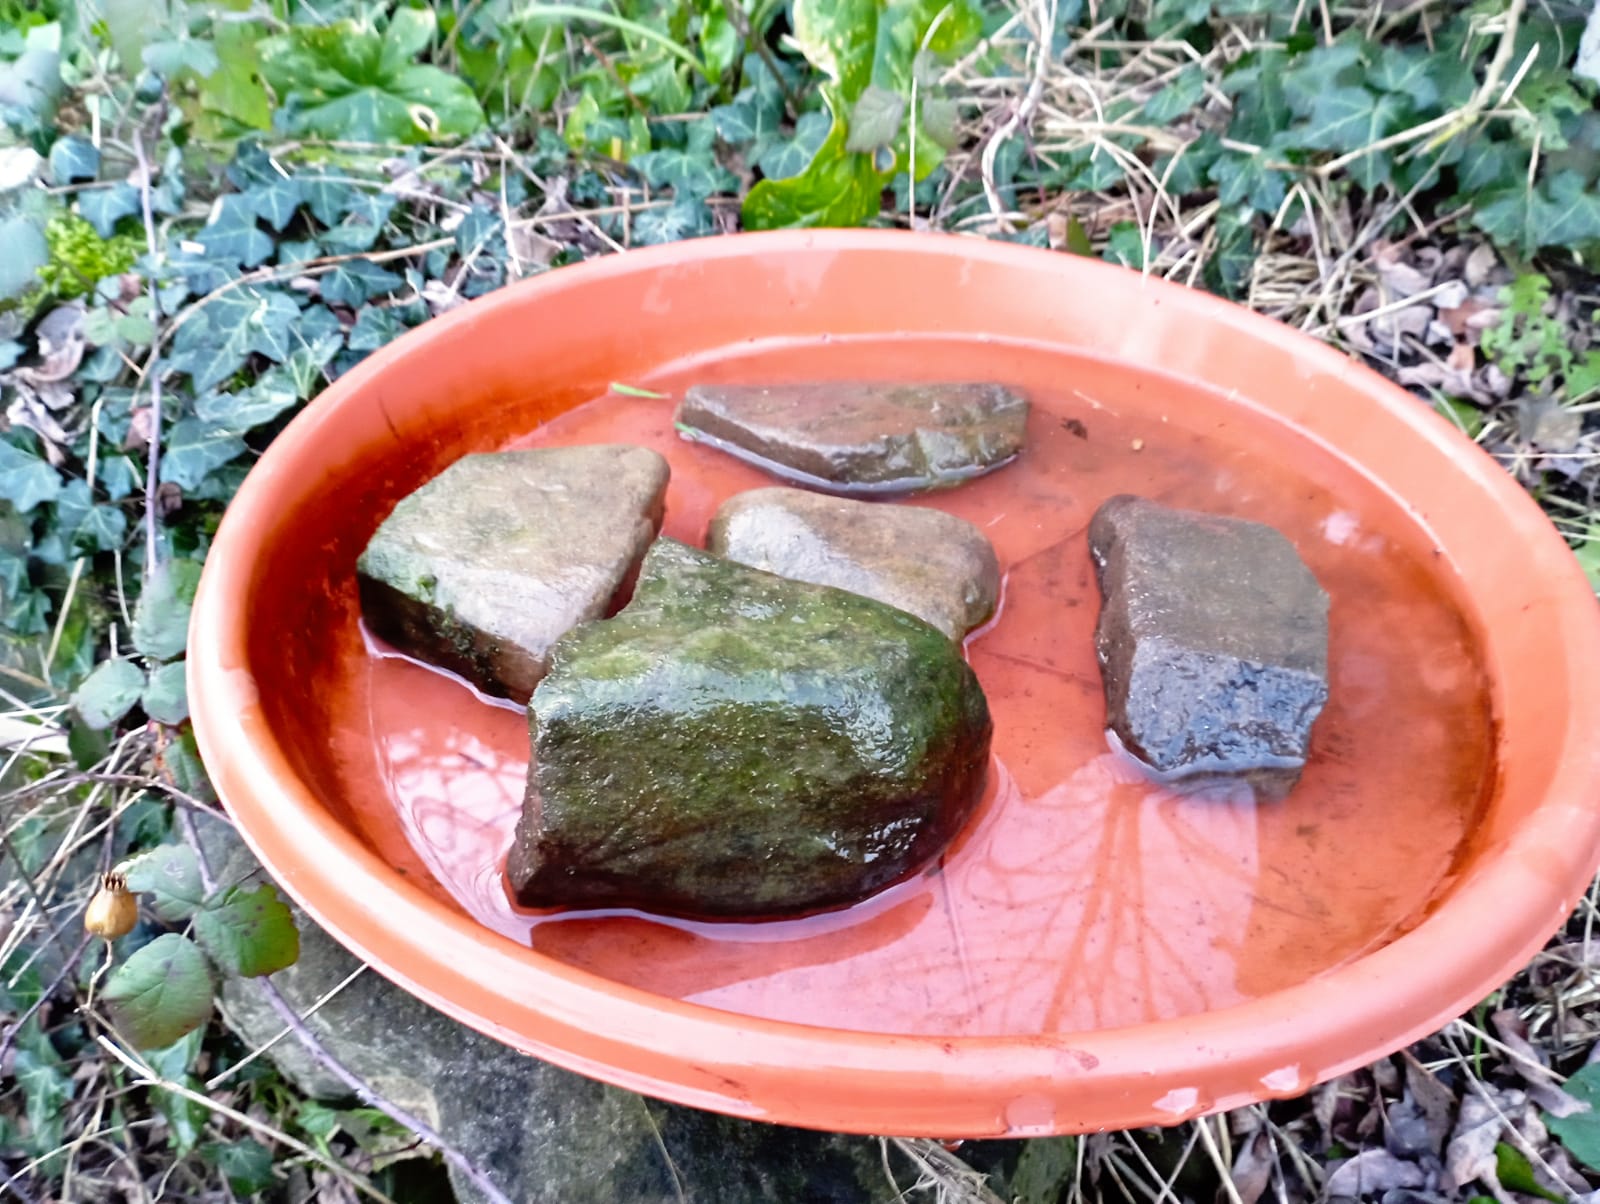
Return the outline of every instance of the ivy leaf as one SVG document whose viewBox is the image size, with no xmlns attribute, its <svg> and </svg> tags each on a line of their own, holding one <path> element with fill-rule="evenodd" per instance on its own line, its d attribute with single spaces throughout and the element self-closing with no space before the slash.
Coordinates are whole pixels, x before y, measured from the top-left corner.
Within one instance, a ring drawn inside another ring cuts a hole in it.
<svg viewBox="0 0 1600 1204">
<path fill-rule="evenodd" d="M 814 111 L 800 115 L 793 137 L 787 140 L 771 142 L 758 156 L 756 165 L 766 179 L 781 180 L 800 175 L 814 159 L 827 138 L 831 128 L 831 120 L 827 113 Z"/>
<path fill-rule="evenodd" d="M 206 950 L 223 970 L 246 977 L 257 977 L 270 974 L 294 964 L 299 954 L 299 936 L 290 911 L 273 886 L 265 884 L 248 891 L 238 886 L 228 888 L 211 899 L 195 917 L 196 934 Z"/>
<path fill-rule="evenodd" d="M 890 145 L 899 133 L 907 102 L 905 96 L 874 84 L 868 86 L 856 100 L 850 114 L 846 150 L 855 153 L 868 153 Z"/>
<path fill-rule="evenodd" d="M 355 325 L 349 333 L 347 345 L 350 350 L 367 352 L 379 349 L 403 334 L 406 328 L 389 307 L 369 306 L 360 311 Z"/>
<path fill-rule="evenodd" d="M 297 404 L 304 395 L 297 389 L 293 377 L 279 370 L 265 374 L 248 388 L 235 392 L 216 392 L 203 395 L 195 404 L 196 417 L 211 428 L 241 434 L 269 422 Z M 289 362 L 302 353 L 297 351 Z"/>
<path fill-rule="evenodd" d="M 201 1158 L 223 1174 L 233 1192 L 240 1196 L 254 1196 L 272 1187 L 275 1181 L 272 1171 L 273 1160 L 270 1150 L 249 1137 L 227 1142 L 207 1142 L 198 1147 Z"/>
<path fill-rule="evenodd" d="M 212 427 L 197 418 L 186 418 L 179 421 L 170 432 L 160 462 L 160 480 L 173 482 L 186 491 L 196 491 L 210 473 L 226 464 L 246 450 L 244 442 L 231 431 Z"/>
<path fill-rule="evenodd" d="M 647 152 L 634 157 L 633 162 L 654 186 L 671 188 L 678 194 L 691 197 L 703 197 L 716 192 L 736 191 L 738 182 L 732 173 L 718 163 L 712 152 L 715 130 L 712 121 L 700 120 L 692 124 L 687 132 L 684 149 L 665 149 Z"/>
<path fill-rule="evenodd" d="M 111 973 L 102 997 L 118 1030 L 138 1049 L 167 1047 L 208 1020 L 213 1007 L 213 983 L 203 955 L 193 942 L 177 933 L 166 933 L 142 947 Z"/>
<path fill-rule="evenodd" d="M 1254 230 L 1249 213 L 1224 208 L 1219 212 L 1216 222 L 1218 237 L 1213 253 L 1203 266 L 1203 275 L 1208 288 L 1231 298 L 1241 297 L 1247 288 L 1255 256 Z"/>
<path fill-rule="evenodd" d="M 1220 85 L 1224 93 L 1234 97 L 1234 113 L 1228 128 L 1228 135 L 1235 140 L 1261 145 L 1271 142 L 1291 121 L 1294 114 L 1285 91 L 1284 76 L 1289 61 L 1287 55 L 1277 50 L 1248 51 L 1224 77 Z"/>
<path fill-rule="evenodd" d="M 1472 197 L 1508 179 L 1522 180 L 1526 178 L 1529 155 L 1527 151 L 1513 142 L 1491 139 L 1480 134 L 1467 143 L 1455 168 L 1460 193 L 1465 197 Z"/>
<path fill-rule="evenodd" d="M 390 193 L 368 194 L 353 192 L 345 204 L 345 212 L 339 223 L 322 234 L 321 241 L 327 252 L 348 253 L 371 250 L 398 199 Z"/>
<path fill-rule="evenodd" d="M 1362 46 L 1358 41 L 1348 39 L 1317 47 L 1295 57 L 1286 64 L 1281 75 L 1284 96 L 1296 115 L 1304 116 L 1314 112 L 1318 101 L 1329 93 L 1355 84 L 1361 77 L 1360 65 Z"/>
<path fill-rule="evenodd" d="M 100 151 L 87 139 L 76 137 L 65 137 L 56 140 L 49 152 L 49 163 L 52 181 L 58 186 L 83 181 L 92 181 L 97 178 L 100 164 Z"/>
<path fill-rule="evenodd" d="M 1522 184 L 1496 190 L 1483 196 L 1471 218 L 1472 222 L 1497 242 L 1518 247 L 1523 254 L 1530 254 L 1540 246 L 1571 246 L 1600 237 L 1600 196 L 1586 186 L 1583 178 L 1577 171 L 1560 172 L 1553 180 L 1542 180 L 1533 190 Z"/>
<path fill-rule="evenodd" d="M 732 103 L 713 107 L 709 114 L 719 138 L 730 146 L 739 147 L 762 141 L 777 135 L 782 115 L 781 98 L 747 87 L 738 94 Z"/>
<path fill-rule="evenodd" d="M 144 656 L 163 661 L 177 656 L 185 650 L 191 608 L 200 577 L 200 565 L 192 559 L 176 558 L 162 563 L 152 572 L 148 583 L 135 608 L 131 637 L 135 648 Z"/>
<path fill-rule="evenodd" d="M 293 348 L 293 329 L 301 312 L 291 297 L 278 290 L 246 286 L 217 297 L 200 310 L 201 316 L 180 328 L 167 367 L 190 374 L 196 391 L 209 390 L 239 371 L 251 353 L 258 353 L 281 364 Z"/>
<path fill-rule="evenodd" d="M 701 200 L 689 197 L 674 201 L 670 206 L 646 210 L 635 219 L 635 237 L 638 242 L 645 245 L 655 245 L 704 235 L 711 232 L 712 226 L 710 211 Z"/>
<path fill-rule="evenodd" d="M 10 502 L 19 513 L 27 514 L 41 503 L 54 501 L 62 491 L 62 480 L 57 470 L 32 451 L 9 440 L 0 439 L 0 498 Z"/>
<path fill-rule="evenodd" d="M 1204 98 L 1206 77 L 1203 69 L 1197 64 L 1191 64 L 1182 69 L 1171 83 L 1155 94 L 1144 104 L 1143 113 L 1147 120 L 1164 125 L 1187 113 Z"/>
<path fill-rule="evenodd" d="M 49 262 L 49 247 L 40 225 L 32 218 L 19 214 L 0 220 L 0 300 L 6 300 L 24 293 L 36 286 L 38 270 Z"/>
<path fill-rule="evenodd" d="M 402 277 L 379 266 L 368 259 L 362 258 L 340 264 L 322 279 L 322 297 L 325 302 L 355 308 L 366 303 L 372 297 L 389 294 L 404 282 Z"/>
<path fill-rule="evenodd" d="M 326 226 L 336 225 L 348 211 L 359 194 L 353 186 L 318 174 L 299 174 L 297 179 L 301 187 L 305 203 L 319 222 Z"/>
<path fill-rule="evenodd" d="M 1428 53 L 1419 49 L 1386 44 L 1377 47 L 1375 58 L 1366 76 L 1366 83 L 1382 91 L 1404 95 L 1414 110 L 1430 110 L 1438 106 L 1441 98 L 1438 76 L 1442 60 L 1453 56 Z"/>
<path fill-rule="evenodd" d="M 1108 238 L 1103 257 L 1106 261 L 1139 270 L 1145 266 L 1145 251 L 1142 233 L 1138 223 L 1130 220 L 1115 222 L 1108 232 Z"/>
<path fill-rule="evenodd" d="M 1393 130 L 1403 113 L 1401 102 L 1391 95 L 1378 96 L 1366 88 L 1339 86 L 1318 95 L 1313 102 L 1308 123 L 1296 132 L 1295 139 L 1299 144 L 1311 148 L 1338 151 L 1351 151 L 1367 146 Z"/>
<path fill-rule="evenodd" d="M 1222 204 L 1230 207 L 1245 204 L 1260 212 L 1275 213 L 1287 194 L 1287 183 L 1282 172 L 1266 167 L 1264 155 L 1228 151 L 1220 155 L 1210 169 L 1209 177 L 1218 187 L 1218 197 Z"/>
<path fill-rule="evenodd" d="M 186 669 L 182 660 L 159 666 L 151 674 L 142 697 L 142 705 L 145 712 L 151 719 L 168 726 L 177 726 L 190 716 L 186 688 Z"/>
<path fill-rule="evenodd" d="M 356 141 L 420 143 L 473 133 L 482 128 L 485 117 L 468 84 L 444 71 L 415 61 L 432 40 L 436 20 L 431 8 L 398 8 L 381 34 L 367 25 L 348 20 L 320 26 L 296 25 L 285 34 L 261 41 L 262 72 L 270 87 L 286 101 L 279 114 L 290 133 Z"/>
<path fill-rule="evenodd" d="M 142 207 L 139 191 L 130 184 L 122 182 L 107 188 L 98 188 L 86 190 L 79 195 L 77 203 L 80 215 L 92 225 L 101 238 L 108 239 L 114 234 L 117 223 L 123 218 L 139 213 Z"/>
<path fill-rule="evenodd" d="M 270 236 L 256 225 L 256 217 L 252 202 L 241 194 L 227 194 L 218 199 L 215 213 L 207 225 L 195 235 L 195 241 L 203 246 L 208 257 L 247 267 L 257 266 L 272 254 L 273 244 Z"/>
<path fill-rule="evenodd" d="M 304 198 L 303 191 L 297 179 L 274 174 L 266 180 L 253 186 L 242 194 L 244 202 L 258 218 L 266 222 L 275 231 L 281 232 L 293 217 Z"/>
<path fill-rule="evenodd" d="M 111 727 L 129 712 L 139 701 L 145 685 L 145 673 L 134 662 L 119 657 L 101 662 L 82 683 L 73 696 L 73 705 L 90 729 L 103 730 Z"/>
<path fill-rule="evenodd" d="M 127 885 L 130 891 L 150 894 L 152 908 L 157 916 L 165 922 L 174 924 L 186 921 L 197 912 L 204 903 L 205 893 L 195 853 L 187 844 L 162 844 L 139 856 L 128 865 L 125 874 Z"/>
</svg>

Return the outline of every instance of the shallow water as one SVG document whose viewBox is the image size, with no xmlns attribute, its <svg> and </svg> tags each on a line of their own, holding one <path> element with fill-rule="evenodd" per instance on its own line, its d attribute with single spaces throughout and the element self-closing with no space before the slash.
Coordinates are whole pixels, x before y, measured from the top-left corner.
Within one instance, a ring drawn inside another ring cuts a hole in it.
<svg viewBox="0 0 1600 1204">
<path fill-rule="evenodd" d="M 1224 1007 L 1310 978 L 1384 943 L 1420 920 L 1443 889 L 1492 785 L 1494 736 L 1486 677 L 1443 566 L 1400 506 L 1341 460 L 1239 403 L 1131 366 L 1000 345 L 975 358 L 972 342 L 869 340 L 744 348 L 714 361 L 675 365 L 627 384 L 674 393 L 693 381 L 834 376 L 971 377 L 980 358 L 984 374 L 1025 389 L 1034 402 L 1026 453 L 999 473 L 905 503 L 943 508 L 979 525 L 993 542 L 1006 578 L 1000 614 L 965 644 L 996 721 L 987 800 L 938 865 L 849 910 L 799 920 L 743 924 L 662 920 L 634 913 L 530 914 L 511 908 L 500 873 L 521 799 L 529 746 L 524 716 L 408 660 L 364 650 L 366 728 L 348 734 L 351 769 L 376 757 L 387 792 L 376 798 L 363 778 L 356 821 L 379 851 L 497 931 L 544 954 L 650 991 L 754 1015 L 861 1030 L 956 1035 L 1048 1033 L 1117 1027 Z M 1330 701 L 1315 730 L 1310 764 L 1288 800 L 1258 805 L 1246 797 L 1180 797 L 1148 781 L 1108 747 L 1092 633 L 1098 606 L 1084 531 L 1096 505 L 1119 491 L 1272 523 L 1288 536 L 1330 593 Z M 672 401 L 611 394 L 561 416 L 514 446 L 624 441 L 656 448 L 672 463 L 665 534 L 699 544 L 713 510 L 733 492 L 772 483 L 764 473 L 672 432 Z"/>
</svg>

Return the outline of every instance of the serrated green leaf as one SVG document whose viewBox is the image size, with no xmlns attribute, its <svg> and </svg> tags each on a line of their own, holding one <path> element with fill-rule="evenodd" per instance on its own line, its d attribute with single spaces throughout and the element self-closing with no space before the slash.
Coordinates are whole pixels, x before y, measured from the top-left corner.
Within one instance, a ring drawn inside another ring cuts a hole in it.
<svg viewBox="0 0 1600 1204">
<path fill-rule="evenodd" d="M 176 726 L 188 718 L 189 710 L 186 687 L 186 665 L 179 661 L 160 666 L 152 672 L 142 697 L 142 705 L 145 712 L 152 720 L 170 726 Z"/>
<path fill-rule="evenodd" d="M 800 116 L 793 137 L 786 140 L 769 142 L 757 157 L 757 166 L 767 180 L 784 180 L 801 174 L 814 159 L 830 132 L 831 120 L 826 112 L 810 112 Z"/>
<path fill-rule="evenodd" d="M 1189 112 L 1202 100 L 1205 94 L 1206 74 L 1198 64 L 1191 64 L 1182 69 L 1172 81 L 1152 96 L 1144 105 L 1143 114 L 1147 120 L 1160 124 L 1166 124 Z"/>
<path fill-rule="evenodd" d="M 126 181 L 107 188 L 96 188 L 83 191 L 77 198 L 77 205 L 80 215 L 91 224 L 101 237 L 109 239 L 114 234 L 118 221 L 141 212 L 142 204 L 139 191 Z"/>
<path fill-rule="evenodd" d="M 868 153 L 890 145 L 899 134 L 908 98 L 890 90 L 876 85 L 869 85 L 856 100 L 850 112 L 846 150 L 855 153 Z"/>
<path fill-rule="evenodd" d="M 175 1092 L 163 1091 L 155 1093 L 157 1108 L 167 1121 L 172 1148 L 181 1155 L 192 1151 L 203 1133 L 209 1110 L 203 1105 Z M 201 1047 L 203 1030 L 195 1029 L 167 1048 L 146 1052 L 146 1060 L 161 1078 L 198 1091 L 200 1086 L 191 1073 Z"/>
<path fill-rule="evenodd" d="M 387 270 L 367 259 L 362 258 L 340 264 L 321 280 L 322 297 L 326 303 L 357 307 L 374 297 L 391 293 L 404 283 L 403 277 Z"/>
<path fill-rule="evenodd" d="M 186 921 L 198 911 L 204 902 L 205 894 L 195 853 L 189 846 L 181 844 L 162 844 L 140 855 L 127 864 L 125 872 L 127 885 L 130 891 L 152 895 L 151 906 L 157 916 L 165 922 L 174 924 Z"/>
<path fill-rule="evenodd" d="M 261 354 L 276 362 L 283 363 L 294 347 L 293 331 L 301 310 L 289 296 L 278 290 L 247 286 L 222 294 L 199 311 L 201 316 L 180 327 L 167 367 L 190 374 L 196 391 L 203 392 L 215 387 L 243 367 L 249 354 Z"/>
<path fill-rule="evenodd" d="M 1472 223 L 1503 245 L 1515 246 L 1525 255 L 1543 246 L 1574 246 L 1600 237 L 1600 198 L 1576 171 L 1565 171 L 1531 189 L 1524 184 L 1496 190 L 1483 196 L 1471 217 Z"/>
<path fill-rule="evenodd" d="M 251 890 L 231 886 L 209 901 L 195 917 L 195 931 L 202 945 L 220 967 L 248 978 L 270 974 L 294 964 L 299 955 L 299 935 L 289 908 L 272 885 L 264 884 Z"/>
<path fill-rule="evenodd" d="M 303 191 L 298 181 L 290 177 L 275 175 L 251 187 L 241 195 L 243 200 L 254 214 L 269 225 L 273 230 L 281 232 L 293 218 L 304 198 Z"/>
<path fill-rule="evenodd" d="M 7 439 L 0 439 L 0 497 L 12 504 L 19 513 L 26 514 L 42 503 L 54 501 L 62 491 L 62 480 L 57 470 L 31 451 Z"/>
<path fill-rule="evenodd" d="M 100 663 L 81 684 L 73 696 L 73 705 L 86 724 L 94 730 L 104 730 L 114 725 L 139 702 L 145 685 L 145 674 L 138 665 L 128 659 L 116 658 Z"/>
<path fill-rule="evenodd" d="M 80 137 L 64 137 L 57 140 L 51 147 L 48 159 L 52 181 L 58 186 L 84 181 L 92 181 L 97 178 L 100 164 L 100 153 L 93 143 Z"/>
<path fill-rule="evenodd" d="M 193 560 L 176 558 L 161 563 L 151 574 L 148 582 L 136 605 L 131 635 L 134 646 L 142 655 L 157 660 L 170 660 L 185 651 L 191 609 L 200 577 L 201 566 Z"/>
<path fill-rule="evenodd" d="M 150 1049 L 168 1046 L 206 1022 L 213 1008 L 213 983 L 203 955 L 193 942 L 173 932 L 156 937 L 123 962 L 109 976 L 102 997 L 116 1027 L 137 1048 Z"/>
<path fill-rule="evenodd" d="M 233 1192 L 241 1196 L 254 1196 L 272 1187 L 275 1181 L 272 1171 L 273 1160 L 270 1150 L 249 1137 L 229 1142 L 208 1142 L 199 1147 L 200 1157 L 223 1174 Z"/>
<path fill-rule="evenodd" d="M 1364 87 L 1342 86 L 1331 89 L 1315 97 L 1306 125 L 1293 131 L 1293 141 L 1308 148 L 1338 151 L 1352 151 L 1368 146 L 1394 130 L 1403 116 L 1403 105 L 1392 95 L 1377 95 Z"/>
<path fill-rule="evenodd" d="M 433 66 L 418 64 L 414 60 L 431 39 L 435 21 L 431 9 L 398 8 L 381 35 L 368 24 L 342 21 L 320 26 L 293 26 L 287 33 L 261 41 L 262 75 L 285 103 L 279 114 L 290 133 L 358 141 L 419 143 L 474 133 L 484 125 L 484 114 L 467 83 Z"/>
<path fill-rule="evenodd" d="M 1542 1114 L 1546 1126 L 1576 1159 L 1592 1170 L 1600 1170 L 1600 1064 L 1590 1064 L 1581 1068 L 1568 1079 L 1564 1086 L 1566 1092 L 1588 1106 L 1589 1110 L 1562 1117 L 1547 1113 Z M 1600 543 L 1589 543 L 1587 547 L 1600 548 Z M 1591 537 L 1598 532 L 1591 528 Z"/>
<path fill-rule="evenodd" d="M 160 462 L 160 481 L 174 483 L 186 491 L 197 490 L 210 473 L 228 463 L 246 450 L 246 444 L 234 433 L 226 429 L 215 428 L 196 418 L 187 418 L 179 421 L 169 433 Z"/>
<path fill-rule="evenodd" d="M 195 234 L 194 240 L 202 245 L 209 257 L 245 267 L 254 267 L 265 261 L 273 252 L 273 244 L 269 235 L 257 226 L 254 206 L 248 198 L 239 194 L 228 194 L 218 199 L 215 213 L 209 223 Z"/>
</svg>

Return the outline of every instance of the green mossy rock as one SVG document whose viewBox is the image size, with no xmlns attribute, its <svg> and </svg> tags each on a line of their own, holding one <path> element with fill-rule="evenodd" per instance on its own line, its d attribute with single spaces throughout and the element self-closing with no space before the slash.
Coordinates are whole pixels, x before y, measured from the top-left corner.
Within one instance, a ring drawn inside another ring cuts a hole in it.
<svg viewBox="0 0 1600 1204">
<path fill-rule="evenodd" d="M 525 702 L 546 669 L 550 646 L 576 624 L 603 615 L 636 568 L 659 527 L 669 472 L 665 458 L 646 448 L 620 444 L 565 447 L 467 455 L 400 501 L 375 534 L 357 564 L 363 616 L 371 630 L 403 651 L 461 676 L 483 691 Z"/>
<path fill-rule="evenodd" d="M 968 818 L 983 792 L 992 725 L 977 679 L 945 634 L 905 612 L 841 590 L 779 578 L 662 538 L 646 555 L 632 602 L 613 619 L 581 625 L 559 641 L 529 710 L 535 763 L 507 871 L 516 899 L 526 907 L 632 907 L 674 915 L 753 918 L 798 914 L 851 903 L 893 883 L 934 858 Z"/>
</svg>

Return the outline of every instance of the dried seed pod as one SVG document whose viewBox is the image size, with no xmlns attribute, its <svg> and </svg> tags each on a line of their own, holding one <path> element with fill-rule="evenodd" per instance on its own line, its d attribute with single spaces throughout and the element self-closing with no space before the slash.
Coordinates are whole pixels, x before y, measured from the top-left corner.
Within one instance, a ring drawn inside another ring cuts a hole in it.
<svg viewBox="0 0 1600 1204">
<path fill-rule="evenodd" d="M 84 914 L 84 927 L 88 933 L 112 941 L 125 935 L 132 930 L 138 920 L 138 907 L 136 899 L 128 890 L 124 876 L 115 872 L 102 875 L 100 886 L 90 900 Z"/>
</svg>

